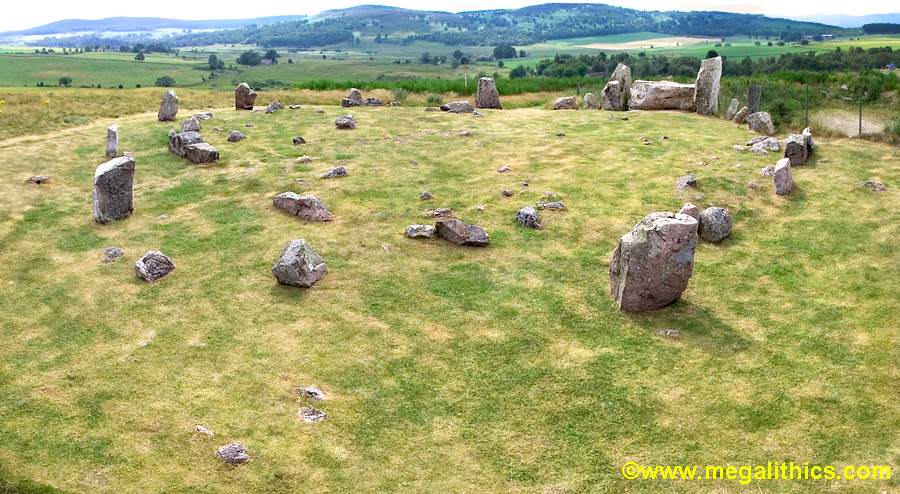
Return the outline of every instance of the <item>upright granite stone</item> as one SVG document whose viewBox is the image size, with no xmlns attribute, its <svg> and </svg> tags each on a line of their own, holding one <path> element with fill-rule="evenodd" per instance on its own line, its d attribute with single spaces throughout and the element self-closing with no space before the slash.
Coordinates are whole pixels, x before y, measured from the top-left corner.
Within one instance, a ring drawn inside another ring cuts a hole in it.
<svg viewBox="0 0 900 494">
<path fill-rule="evenodd" d="M 789 158 L 782 158 L 777 163 L 774 170 L 774 185 L 776 194 L 781 195 L 786 195 L 790 193 L 794 185 L 791 172 L 791 162 Z"/>
<path fill-rule="evenodd" d="M 697 113 L 705 115 L 713 115 L 717 112 L 720 87 L 720 81 L 722 73 L 722 59 L 719 55 L 715 57 L 704 59 L 698 72 L 695 84 L 694 103 Z"/>
<path fill-rule="evenodd" d="M 749 89 L 748 97 L 749 103 L 748 102 L 750 114 L 760 112 L 761 92 L 762 88 L 758 85 L 751 85 Z"/>
<path fill-rule="evenodd" d="M 317 283 L 327 272 L 326 264 L 322 257 L 303 239 L 294 239 L 288 243 L 274 264 L 272 270 L 273 275 L 280 284 L 308 288 Z"/>
<path fill-rule="evenodd" d="M 743 106 L 734 116 L 733 119 L 734 123 L 739 124 L 743 124 L 746 120 L 750 114 L 750 110 L 747 106 Z"/>
<path fill-rule="evenodd" d="M 238 110 L 253 110 L 257 94 L 247 83 L 240 83 L 234 91 L 235 109 Z"/>
<path fill-rule="evenodd" d="M 145 281 L 152 282 L 156 281 L 166 276 L 176 268 L 172 260 L 162 252 L 153 250 L 155 251 L 149 251 L 136 262 L 134 266 L 136 275 Z"/>
<path fill-rule="evenodd" d="M 638 80 L 633 83 L 629 98 L 629 108 L 641 110 L 680 110 L 695 111 L 694 98 L 695 86 L 691 84 L 681 84 L 668 81 L 646 81 Z"/>
<path fill-rule="evenodd" d="M 577 103 L 576 96 L 571 96 L 567 97 L 562 97 L 555 100 L 553 110 L 577 110 Z"/>
<path fill-rule="evenodd" d="M 106 155 L 109 158 L 114 158 L 118 156 L 119 136 L 119 131 L 117 125 L 112 125 L 107 128 L 107 132 Z"/>
<path fill-rule="evenodd" d="M 701 211 L 700 216 L 699 234 L 702 239 L 709 242 L 718 242 L 730 235 L 732 228 L 732 221 L 730 213 L 726 209 L 719 207 L 711 207 Z"/>
<path fill-rule="evenodd" d="M 435 229 L 437 237 L 459 245 L 482 247 L 489 245 L 489 236 L 482 228 L 475 225 L 468 224 L 458 219 L 439 219 L 435 225 Z"/>
<path fill-rule="evenodd" d="M 483 77 L 479 79 L 475 103 L 475 108 L 486 109 L 502 109 L 499 94 L 494 79 L 487 77 Z"/>
<path fill-rule="evenodd" d="M 601 106 L 604 110 L 621 111 L 627 110 L 632 84 L 632 77 L 630 67 L 620 62 L 616 67 L 608 82 L 601 93 Z"/>
<path fill-rule="evenodd" d="M 278 208 L 303 220 L 319 222 L 325 222 L 333 220 L 333 215 L 328 210 L 324 202 L 316 196 L 312 195 L 299 195 L 293 192 L 284 192 L 273 197 L 273 204 Z"/>
<path fill-rule="evenodd" d="M 158 121 L 175 121 L 179 108 L 179 99 L 174 90 L 168 90 L 163 96 L 158 114 Z"/>
<path fill-rule="evenodd" d="M 807 148 L 807 156 L 810 157 L 814 154 L 815 150 L 815 144 L 813 140 L 813 137 L 809 128 L 808 127 L 803 129 L 802 134 L 804 136 Z"/>
<path fill-rule="evenodd" d="M 747 118 L 747 122 L 749 130 L 772 137 L 775 133 L 774 125 L 770 115 L 766 112 L 758 112 L 756 113 L 751 113 Z"/>
<path fill-rule="evenodd" d="M 586 110 L 595 110 L 600 107 L 600 103 L 597 99 L 592 93 L 588 92 L 583 96 L 582 101 L 582 107 Z"/>
<path fill-rule="evenodd" d="M 733 120 L 738 111 L 740 107 L 740 101 L 736 98 L 732 98 L 730 102 L 729 106 L 726 111 L 724 117 L 727 120 Z"/>
<path fill-rule="evenodd" d="M 130 156 L 123 156 L 111 160 L 99 166 L 95 171 L 93 196 L 92 200 L 94 218 L 98 223 L 105 224 L 127 218 L 133 213 L 133 186 L 135 171 L 135 159 Z"/>
<path fill-rule="evenodd" d="M 692 273 L 694 254 L 697 242 L 698 221 L 689 215 L 666 212 L 658 212 L 647 215 L 628 233 L 621 237 L 609 263 L 610 294 L 620 310 L 632 312 L 651 311 L 667 306 L 677 300 L 686 288 Z"/>
<path fill-rule="evenodd" d="M 355 88 L 351 88 L 348 92 L 347 96 L 341 100 L 341 107 L 348 107 L 361 106 L 365 105 L 362 94 L 360 90 Z"/>
<path fill-rule="evenodd" d="M 807 142 L 807 137 L 802 134 L 790 134 L 786 139 L 784 143 L 784 157 L 789 159 L 791 166 L 797 166 L 805 164 L 808 158 L 809 148 Z"/>
</svg>

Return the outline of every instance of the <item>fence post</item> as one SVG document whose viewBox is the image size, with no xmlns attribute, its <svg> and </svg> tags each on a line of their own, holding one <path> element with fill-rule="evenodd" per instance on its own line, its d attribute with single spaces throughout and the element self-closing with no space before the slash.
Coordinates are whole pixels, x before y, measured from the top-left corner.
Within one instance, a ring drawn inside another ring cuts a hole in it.
<svg viewBox="0 0 900 494">
<path fill-rule="evenodd" d="M 858 137 L 862 138 L 862 86 L 860 85 L 858 92 L 859 115 L 858 120 Z"/>
<path fill-rule="evenodd" d="M 809 83 L 807 82 L 805 86 L 805 100 L 806 98 L 805 107 L 805 123 L 804 127 L 808 128 L 809 126 Z"/>
</svg>

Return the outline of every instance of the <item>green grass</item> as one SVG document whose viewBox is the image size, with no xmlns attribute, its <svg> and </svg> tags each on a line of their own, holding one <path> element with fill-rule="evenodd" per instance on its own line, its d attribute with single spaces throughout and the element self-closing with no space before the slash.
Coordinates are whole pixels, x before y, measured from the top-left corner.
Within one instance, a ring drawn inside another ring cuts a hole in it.
<svg viewBox="0 0 900 494">
<path fill-rule="evenodd" d="M 607 119 L 607 112 L 554 112 L 537 109 L 487 111 L 484 118 L 423 112 L 420 108 L 355 108 L 358 130 L 338 132 L 331 122 L 345 111 L 329 105 L 321 115 L 308 108 L 269 115 L 217 108 L 202 134 L 223 153 L 221 163 L 199 168 L 173 156 L 164 148 L 168 127 L 150 113 L 118 118 L 122 148 L 136 153 L 135 215 L 125 221 L 100 226 L 91 221 L 91 172 L 103 160 L 106 119 L 45 136 L 0 140 L 0 406 L 0 492 L 10 484 L 24 492 L 243 492 L 677 492 L 745 492 L 738 482 L 625 482 L 617 472 L 624 462 L 742 464 L 775 461 L 898 465 L 899 405 L 896 399 L 898 348 L 898 156 L 896 148 L 854 140 L 820 138 L 813 162 L 794 170 L 797 191 L 779 198 L 757 171 L 777 158 L 740 154 L 730 147 L 751 137 L 743 126 L 691 114 L 631 112 L 627 121 Z M 680 302 L 651 314 L 623 315 L 608 298 L 607 260 L 618 238 L 651 210 L 676 210 L 686 201 L 730 208 L 735 232 L 721 244 L 699 244 L 693 278 Z M 446 206 L 490 231 L 492 246 L 480 249 L 403 238 L 404 226 L 423 221 L 424 208 Z M 309 291 L 277 285 L 270 265 L 288 239 L 305 238 L 328 260 L 329 274 Z M 318 194 L 337 217 L 331 224 L 304 224 L 272 208 L 271 197 L 285 190 Z M 772 482 L 752 485 L 761 492 L 889 492 L 898 488 L 896 479 L 884 482 Z M 515 211 L 540 199 L 546 189 L 560 194 L 570 211 L 545 214 L 544 230 L 526 230 L 514 224 Z M 131 264 L 145 251 L 159 248 L 173 257 L 178 269 L 157 284 L 136 280 Z M 316 384 L 329 393 L 326 421 L 313 425 L 298 422 L 296 386 Z M 216 448 L 233 440 L 247 444 L 253 461 L 235 469 L 214 458 Z M 691 169 L 699 176 L 700 189 L 678 194 L 673 180 Z M 127 253 L 119 263 L 101 264 L 103 246 L 118 245 Z M 345 179 L 324 181 L 317 175 L 339 162 L 351 171 Z M 871 176 L 889 185 L 878 195 L 860 187 Z M 26 185 L 23 178 L 41 172 L 54 178 L 45 186 Z M 680 328 L 679 341 L 654 336 L 659 328 Z M 241 144 L 224 142 L 232 127 L 249 135 Z M 183 93 L 183 108 L 203 107 L 192 92 Z M 197 423 L 216 431 L 213 439 L 191 433 Z M 309 144 L 293 147 L 289 138 L 299 133 Z M 294 162 L 302 154 L 316 158 L 309 166 Z M 426 188 L 435 195 L 429 203 L 417 198 Z M 501 198 L 500 188 L 514 189 L 514 198 Z M 510 174 L 495 173 L 502 163 L 513 167 Z"/>
</svg>

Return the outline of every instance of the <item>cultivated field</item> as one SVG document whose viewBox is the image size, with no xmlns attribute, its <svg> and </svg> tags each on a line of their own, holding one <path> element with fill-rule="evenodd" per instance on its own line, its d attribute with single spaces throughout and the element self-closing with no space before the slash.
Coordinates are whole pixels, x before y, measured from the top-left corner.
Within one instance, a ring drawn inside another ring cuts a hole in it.
<svg viewBox="0 0 900 494">
<path fill-rule="evenodd" d="M 330 105 L 267 114 L 229 110 L 221 94 L 179 90 L 183 108 L 215 110 L 201 132 L 223 155 L 216 166 L 194 166 L 167 151 L 168 124 L 155 121 L 160 90 L 139 94 L 145 113 L 70 124 L 58 132 L 39 129 L 0 141 L 0 398 L 0 487 L 0 492 L 224 492 L 747 492 L 892 492 L 900 480 L 771 483 L 624 481 L 618 470 L 626 460 L 663 464 L 738 464 L 792 461 L 822 464 L 900 464 L 898 373 L 900 163 L 897 148 L 858 140 L 819 138 L 816 158 L 794 170 L 795 191 L 780 198 L 758 171 L 777 159 L 732 150 L 753 136 L 744 128 L 716 118 L 673 112 L 629 112 L 627 121 L 599 111 L 555 112 L 538 109 L 487 111 L 481 119 L 404 107 L 354 109 L 359 129 L 338 132 L 332 120 L 346 111 Z M 686 201 L 729 208 L 735 231 L 720 244 L 698 244 L 693 277 L 681 300 L 657 312 L 635 315 L 619 312 L 608 297 L 607 261 L 619 237 L 650 211 L 675 211 Z M 124 221 L 98 226 L 90 215 L 94 167 L 104 161 L 105 127 L 114 122 L 121 128 L 121 149 L 136 153 L 135 215 Z M 404 226 L 425 221 L 423 210 L 443 206 L 490 232 L 491 246 L 481 249 L 404 238 Z M 306 238 L 327 261 L 329 273 L 311 290 L 279 286 L 271 275 L 271 264 L 288 239 Z M 286 190 L 319 194 L 337 218 L 331 223 L 305 224 L 273 208 L 272 196 Z M 559 194 L 569 211 L 544 213 L 544 230 L 523 229 L 512 219 L 519 208 L 540 201 L 546 190 Z M 152 248 L 171 255 L 178 269 L 151 285 L 134 277 L 133 261 Z M 319 385 L 328 395 L 325 421 L 309 425 L 297 419 L 303 385 Z M 237 468 L 215 458 L 215 449 L 234 440 L 247 446 L 252 460 Z M 700 187 L 677 193 L 673 181 L 692 170 Z M 101 250 L 110 245 L 125 249 L 122 261 L 103 265 Z M 350 169 L 347 178 L 323 181 L 318 175 L 336 164 Z M 875 194 L 860 185 L 872 176 L 889 187 Z M 38 186 L 23 182 L 31 174 L 51 175 L 51 182 Z M 230 128 L 248 134 L 242 143 L 224 141 Z M 657 336 L 664 327 L 680 330 L 680 339 Z M 216 432 L 212 438 L 192 432 L 198 423 Z M 308 144 L 292 146 L 293 135 L 304 136 Z"/>
</svg>

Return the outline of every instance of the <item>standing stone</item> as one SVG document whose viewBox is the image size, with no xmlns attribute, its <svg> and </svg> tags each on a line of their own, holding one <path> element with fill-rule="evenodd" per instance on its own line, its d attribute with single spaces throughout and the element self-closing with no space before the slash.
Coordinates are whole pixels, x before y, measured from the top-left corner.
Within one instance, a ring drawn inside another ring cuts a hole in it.
<svg viewBox="0 0 900 494">
<path fill-rule="evenodd" d="M 539 229 L 542 227 L 541 219 L 538 212 L 534 207 L 526 206 L 519 210 L 516 215 L 517 222 L 523 226 L 530 228 Z"/>
<path fill-rule="evenodd" d="M 770 116 L 767 112 L 758 112 L 756 113 L 752 113 L 747 117 L 747 121 L 749 130 L 769 136 L 775 135 L 774 125 Z"/>
<path fill-rule="evenodd" d="M 725 120 L 733 120 L 739 109 L 740 103 L 737 98 L 732 98 L 724 116 Z"/>
<path fill-rule="evenodd" d="M 319 281 L 327 272 L 326 264 L 322 257 L 303 239 L 290 240 L 274 264 L 272 270 L 273 275 L 280 284 L 309 288 Z"/>
<path fill-rule="evenodd" d="M 237 110 L 253 110 L 256 97 L 257 97 L 257 93 L 251 89 L 249 85 L 245 83 L 241 83 L 236 88 L 234 92 L 235 108 Z"/>
<path fill-rule="evenodd" d="M 757 85 L 751 85 L 749 89 L 748 100 L 749 98 L 749 110 L 751 114 L 756 113 L 760 111 L 761 93 L 761 86 Z"/>
<path fill-rule="evenodd" d="M 631 68 L 623 63 L 619 63 L 601 93 L 601 105 L 604 110 L 621 111 L 627 110 L 632 84 Z"/>
<path fill-rule="evenodd" d="M 162 99 L 158 116 L 158 121 L 174 121 L 178 112 L 179 99 L 174 90 L 167 90 Z"/>
<path fill-rule="evenodd" d="M 105 224 L 127 218 L 133 213 L 133 184 L 135 172 L 135 159 L 130 156 L 123 156 L 111 160 L 101 165 L 96 169 L 94 179 L 93 204 L 93 212 L 94 218 L 98 223 Z"/>
<path fill-rule="evenodd" d="M 457 219 L 441 219 L 436 222 L 435 226 L 436 234 L 438 237 L 456 244 L 470 246 L 483 247 L 489 245 L 489 236 L 482 228 L 475 225 L 467 224 Z"/>
<path fill-rule="evenodd" d="M 808 127 L 803 129 L 802 134 L 804 136 L 807 148 L 807 156 L 810 157 L 814 154 L 815 149 L 815 145 L 813 139 L 810 129 Z"/>
<path fill-rule="evenodd" d="M 479 79 L 475 105 L 476 108 L 498 109 L 502 109 L 499 94 L 497 90 L 495 82 L 493 78 L 483 77 Z"/>
<path fill-rule="evenodd" d="M 582 107 L 587 110 L 595 110 L 599 108 L 600 104 L 597 99 L 592 93 L 588 92 L 583 96 L 582 103 Z"/>
<path fill-rule="evenodd" d="M 553 110 L 577 110 L 577 104 L 575 96 L 571 96 L 567 97 L 562 97 L 555 100 Z"/>
<path fill-rule="evenodd" d="M 669 109 L 691 111 L 695 111 L 694 98 L 695 86 L 691 84 L 681 84 L 668 81 L 645 81 L 639 80 L 634 82 L 631 88 L 628 105 L 630 109 L 651 110 L 665 110 Z"/>
<path fill-rule="evenodd" d="M 134 267 L 136 275 L 142 279 L 149 282 L 156 281 L 166 276 L 176 268 L 172 260 L 161 252 L 155 251 L 149 251 L 136 262 Z"/>
<path fill-rule="evenodd" d="M 786 195 L 790 193 L 793 188 L 793 182 L 791 172 L 791 160 L 788 158 L 782 158 L 777 163 L 774 170 L 774 183 L 776 195 Z"/>
<path fill-rule="evenodd" d="M 184 121 L 181 128 L 182 132 L 190 132 L 188 131 L 196 132 L 200 132 L 201 128 L 200 120 L 194 116 L 193 116 L 188 119 Z"/>
<path fill-rule="evenodd" d="M 699 234 L 702 239 L 709 242 L 718 242 L 730 235 L 732 227 L 732 220 L 730 214 L 726 209 L 718 207 L 711 207 L 704 210 L 700 213 L 700 217 Z"/>
<path fill-rule="evenodd" d="M 808 153 L 807 138 L 801 134 L 790 134 L 785 141 L 784 157 L 789 159 L 792 166 L 804 165 L 808 157 Z"/>
<path fill-rule="evenodd" d="M 341 100 L 341 106 L 344 107 L 363 106 L 365 103 L 363 99 L 362 94 L 360 90 L 355 88 L 351 88 L 348 92 L 347 96 Z"/>
<path fill-rule="evenodd" d="M 118 126 L 116 125 L 112 125 L 107 128 L 107 133 L 106 156 L 109 158 L 114 158 L 118 156 L 119 135 Z"/>
<path fill-rule="evenodd" d="M 715 57 L 704 59 L 701 64 L 695 83 L 694 103 L 699 114 L 708 115 L 713 115 L 717 112 L 720 86 L 720 81 L 722 73 L 722 59 L 719 55 Z"/>
<path fill-rule="evenodd" d="M 312 221 L 324 222 L 333 220 L 333 215 L 328 210 L 324 202 L 316 196 L 312 195 L 299 195 L 293 192 L 284 192 L 273 197 L 273 204 L 280 209 L 303 220 Z"/>
<path fill-rule="evenodd" d="M 657 310 L 676 301 L 686 288 L 692 273 L 694 254 L 697 241 L 698 221 L 690 216 L 668 212 L 658 212 L 647 215 L 628 233 L 622 236 L 613 252 L 609 265 L 610 294 L 620 310 L 632 312 Z"/>
<path fill-rule="evenodd" d="M 733 119 L 734 123 L 739 124 L 743 124 L 746 120 L 750 113 L 750 109 L 746 106 L 744 106 L 735 114 Z"/>
</svg>

